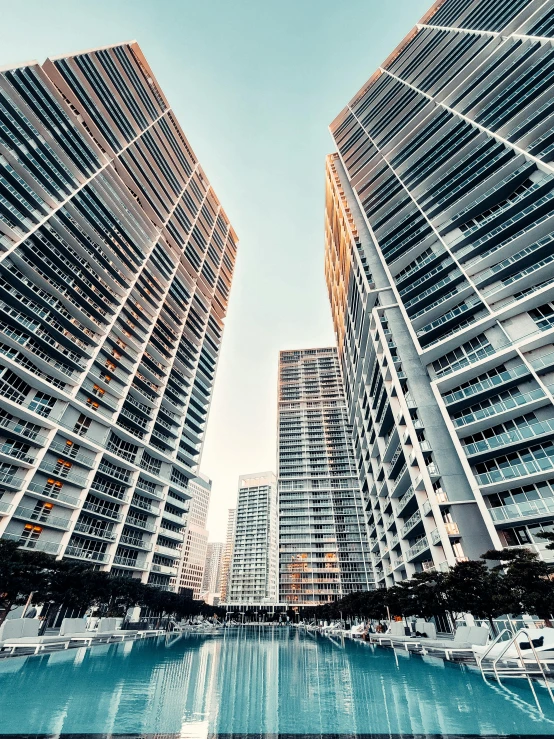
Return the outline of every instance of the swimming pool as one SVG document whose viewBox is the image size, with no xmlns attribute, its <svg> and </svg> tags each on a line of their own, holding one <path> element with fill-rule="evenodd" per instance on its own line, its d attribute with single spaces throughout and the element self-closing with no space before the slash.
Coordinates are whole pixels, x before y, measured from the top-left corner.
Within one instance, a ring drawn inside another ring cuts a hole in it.
<svg viewBox="0 0 554 739">
<path fill-rule="evenodd" d="M 505 688 L 483 680 L 479 672 L 433 659 L 406 656 L 347 639 L 344 643 L 302 633 L 295 629 L 242 627 L 211 636 L 187 635 L 77 649 L 36 657 L 0 660 L 0 735 L 95 735 L 155 736 L 198 739 L 219 734 L 284 734 L 406 737 L 447 735 L 510 736 L 554 735 L 554 710 L 544 689 L 537 690 L 546 715 L 542 716 L 533 706 L 531 692 L 523 683 Z"/>
</svg>

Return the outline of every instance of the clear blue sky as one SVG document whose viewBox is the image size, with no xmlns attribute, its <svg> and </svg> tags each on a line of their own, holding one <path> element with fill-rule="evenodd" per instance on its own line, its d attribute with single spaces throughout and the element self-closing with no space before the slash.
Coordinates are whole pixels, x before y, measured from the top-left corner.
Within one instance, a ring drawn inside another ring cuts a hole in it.
<svg viewBox="0 0 554 739">
<path fill-rule="evenodd" d="M 277 359 L 279 349 L 329 345 L 334 342 L 323 272 L 324 159 L 334 147 L 327 128 L 330 122 L 431 5 L 431 0 L 50 0 L 0 0 L 0 66 L 62 54 L 133 39 L 138 41 L 241 239 L 202 466 L 214 481 L 209 523 L 210 540 L 224 540 L 227 508 L 234 505 L 238 475 L 275 468 Z"/>
</svg>

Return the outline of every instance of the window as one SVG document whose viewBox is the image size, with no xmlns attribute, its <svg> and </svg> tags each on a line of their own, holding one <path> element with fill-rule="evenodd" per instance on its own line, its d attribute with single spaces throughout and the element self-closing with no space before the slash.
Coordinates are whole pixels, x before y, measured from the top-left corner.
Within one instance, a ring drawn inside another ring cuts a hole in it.
<svg viewBox="0 0 554 739">
<path fill-rule="evenodd" d="M 91 423 L 91 419 L 83 414 L 80 415 L 73 429 L 74 433 L 78 434 L 80 436 L 86 435 Z"/>
<path fill-rule="evenodd" d="M 29 409 L 44 417 L 48 417 L 55 404 L 56 399 L 42 392 L 37 392 L 29 405 Z"/>
</svg>

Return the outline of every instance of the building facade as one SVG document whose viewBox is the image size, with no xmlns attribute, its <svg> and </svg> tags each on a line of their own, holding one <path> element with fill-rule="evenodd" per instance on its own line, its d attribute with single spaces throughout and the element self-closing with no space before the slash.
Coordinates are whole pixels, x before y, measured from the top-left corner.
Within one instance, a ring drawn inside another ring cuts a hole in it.
<svg viewBox="0 0 554 739">
<path fill-rule="evenodd" d="M 222 559 L 221 590 L 221 602 L 226 603 L 227 599 L 230 571 L 233 554 L 236 523 L 236 509 L 229 509 L 225 544 Z"/>
<path fill-rule="evenodd" d="M 391 585 L 424 569 L 445 569 L 466 558 L 476 559 L 489 548 L 528 546 L 547 556 L 537 532 L 554 524 L 554 264 L 552 253 L 554 211 L 552 83 L 554 4 L 540 0 L 442 0 L 431 9 L 330 125 L 338 151 L 327 159 L 325 269 L 369 527 L 377 584 Z"/>
<path fill-rule="evenodd" d="M 373 587 L 373 581 L 364 514 L 337 352 L 335 348 L 280 351 L 279 366 L 278 414 L 279 551 L 279 567 L 280 601 L 291 605 L 315 605 L 331 601 L 357 590 L 367 590 Z"/>
<path fill-rule="evenodd" d="M 203 579 L 202 584 L 202 599 L 213 605 L 220 601 L 221 586 L 221 575 L 222 557 L 224 544 L 220 542 L 212 542 L 207 544 L 207 552 Z"/>
<path fill-rule="evenodd" d="M 177 580 L 179 584 L 179 590 L 193 590 L 193 599 L 201 599 L 202 583 L 206 561 L 207 551 L 208 532 L 206 528 L 206 524 L 211 492 L 211 480 L 199 476 L 189 481 L 188 490 L 191 497 L 184 542 Z"/>
<path fill-rule="evenodd" d="M 239 483 L 233 551 L 226 598 L 227 604 L 275 604 L 278 598 L 278 527 L 277 478 L 273 472 L 262 472 L 239 477 Z"/>
<path fill-rule="evenodd" d="M 174 589 L 183 542 L 189 496 L 188 481 L 197 474 L 236 251 L 236 237 L 222 208 L 138 45 L 133 42 L 0 71 L 0 432 L 0 536 L 56 555 L 88 562 L 117 576 L 138 578 L 161 587 Z"/>
</svg>

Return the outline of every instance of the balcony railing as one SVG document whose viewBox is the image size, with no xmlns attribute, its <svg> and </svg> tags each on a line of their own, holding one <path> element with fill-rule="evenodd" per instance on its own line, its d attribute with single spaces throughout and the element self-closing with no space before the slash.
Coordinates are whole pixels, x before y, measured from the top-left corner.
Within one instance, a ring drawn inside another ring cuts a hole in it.
<svg viewBox="0 0 554 739">
<path fill-rule="evenodd" d="M 498 483 L 514 479 L 528 476 L 554 469 L 554 458 L 546 457 L 519 463 L 501 468 L 497 468 L 485 473 L 475 475 L 477 481 L 480 486 Z"/>
<path fill-rule="evenodd" d="M 60 547 L 60 542 L 56 542 L 40 539 L 42 538 L 34 539 L 30 539 L 22 538 L 18 535 L 5 532 L 1 538 L 18 542 L 20 546 L 27 549 L 31 549 L 55 555 L 57 555 Z"/>
<path fill-rule="evenodd" d="M 121 535 L 119 543 L 137 547 L 146 551 L 150 551 L 152 548 L 152 543 L 144 542 L 142 539 L 125 535 Z"/>
<path fill-rule="evenodd" d="M 498 414 L 525 404 L 545 397 L 545 394 L 541 388 L 536 388 L 528 392 L 522 393 L 506 398 L 491 405 L 460 417 L 453 419 L 454 426 L 460 427 Z"/>
<path fill-rule="evenodd" d="M 68 495 L 57 488 L 47 488 L 44 483 L 40 483 L 30 482 L 27 487 L 28 491 L 63 504 L 67 504 L 72 506 L 77 507 L 79 503 L 79 498 L 77 497 Z"/>
<path fill-rule="evenodd" d="M 52 515 L 48 513 L 34 511 L 36 509 L 18 506 L 14 514 L 14 517 L 21 518 L 27 521 L 31 521 L 55 528 L 66 530 L 68 529 L 70 523 L 69 519 L 62 517 Z"/>
<path fill-rule="evenodd" d="M 421 511 L 417 510 L 405 523 L 402 527 L 401 532 L 402 537 L 405 537 L 407 533 L 413 529 L 416 524 L 422 520 Z"/>
<path fill-rule="evenodd" d="M 423 537 L 415 543 L 406 553 L 405 557 L 407 561 L 411 560 L 422 552 L 429 548 L 429 543 L 427 537 Z"/>
<path fill-rule="evenodd" d="M 47 440 L 46 436 L 24 425 L 22 422 L 14 420 L 9 421 L 4 418 L 0 419 L 0 428 L 2 428 L 11 431 L 16 434 L 21 435 L 40 446 L 44 446 Z"/>
<path fill-rule="evenodd" d="M 66 547 L 64 555 L 81 559 L 94 561 L 101 563 L 106 563 L 109 559 L 109 555 L 104 552 L 89 550 L 71 545 Z"/>
<path fill-rule="evenodd" d="M 144 565 L 140 563 L 135 559 L 119 555 L 114 556 L 113 564 L 118 565 L 140 569 L 144 569 Z"/>
<path fill-rule="evenodd" d="M 494 522 L 499 523 L 506 521 L 510 521 L 544 515 L 549 515 L 554 514 L 554 498 L 544 498 L 516 504 L 510 504 L 499 507 L 490 508 L 489 512 Z"/>
<path fill-rule="evenodd" d="M 113 531 L 104 529 L 104 528 L 78 521 L 75 525 L 74 530 L 75 531 L 93 536 L 104 539 L 109 541 L 113 541 L 117 538 L 115 533 Z"/>
<path fill-rule="evenodd" d="M 83 510 L 92 512 L 106 517 L 111 520 L 119 522 L 123 519 L 122 514 L 118 512 L 105 507 L 87 500 L 85 500 L 83 504 Z"/>
<path fill-rule="evenodd" d="M 89 467 L 93 467 L 95 463 L 95 457 L 82 452 L 74 452 L 74 446 L 57 441 L 54 441 L 50 444 L 49 451 L 54 451 L 61 454 L 69 459 L 73 460 L 78 463 Z"/>
<path fill-rule="evenodd" d="M 522 426 L 504 433 L 481 440 L 464 446 L 464 451 L 467 457 L 486 451 L 501 448 L 512 443 L 524 440 L 532 439 L 554 431 L 554 419 L 548 419 L 525 426 Z"/>
</svg>

